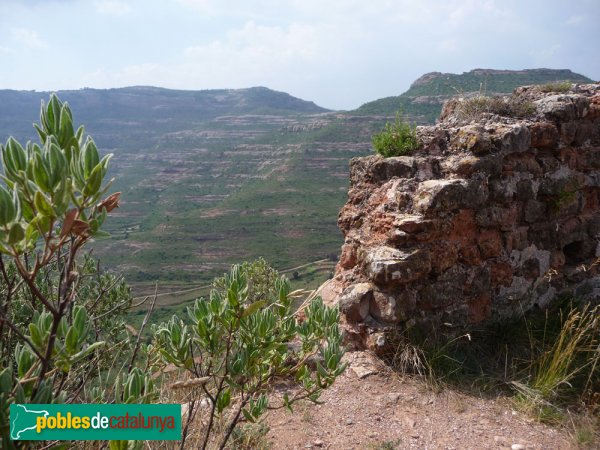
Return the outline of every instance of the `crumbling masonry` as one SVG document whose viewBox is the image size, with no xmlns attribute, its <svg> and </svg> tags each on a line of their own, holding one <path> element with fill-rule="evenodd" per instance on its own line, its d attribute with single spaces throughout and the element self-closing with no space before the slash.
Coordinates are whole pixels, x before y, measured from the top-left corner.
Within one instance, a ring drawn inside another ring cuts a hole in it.
<svg viewBox="0 0 600 450">
<path fill-rule="evenodd" d="M 383 345 L 383 331 L 417 324 L 458 330 L 515 315 L 536 305 L 543 308 L 562 293 L 594 301 L 600 298 L 599 258 L 600 254 L 600 84 L 575 86 L 566 93 L 544 93 L 537 87 L 519 88 L 514 95 L 534 105 L 537 111 L 530 119 L 515 119 L 485 113 L 468 122 L 460 118 L 461 101 L 452 101 L 446 105 L 438 125 L 418 129 L 421 148 L 411 156 L 384 159 L 379 156 L 355 158 L 350 163 L 350 189 L 347 203 L 340 212 L 339 221 L 345 240 L 334 278 L 320 289 L 325 301 L 339 303 L 349 340 L 361 346 L 374 348 Z"/>
</svg>

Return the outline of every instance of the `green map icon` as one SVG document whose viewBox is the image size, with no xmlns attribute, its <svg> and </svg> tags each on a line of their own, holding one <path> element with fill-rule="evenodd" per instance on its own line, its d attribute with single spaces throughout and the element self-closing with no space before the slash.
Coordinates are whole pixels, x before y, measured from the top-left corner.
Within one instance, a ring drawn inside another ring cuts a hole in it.
<svg viewBox="0 0 600 450">
<path fill-rule="evenodd" d="M 28 409 L 28 405 L 18 404 L 13 404 L 10 408 L 10 436 L 12 440 L 27 439 L 28 431 L 32 432 L 36 429 L 37 423 L 37 417 L 41 416 L 46 417 L 50 414 L 45 410 Z"/>
</svg>

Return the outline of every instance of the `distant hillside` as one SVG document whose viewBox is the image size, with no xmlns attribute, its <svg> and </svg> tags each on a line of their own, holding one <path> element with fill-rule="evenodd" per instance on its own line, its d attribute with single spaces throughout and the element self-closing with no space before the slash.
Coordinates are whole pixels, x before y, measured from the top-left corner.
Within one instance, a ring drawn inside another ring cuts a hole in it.
<svg viewBox="0 0 600 450">
<path fill-rule="evenodd" d="M 58 91 L 59 97 L 70 104 L 80 121 L 87 124 L 91 122 L 98 131 L 103 132 L 102 124 L 113 126 L 132 121 L 156 122 L 161 129 L 178 129 L 180 123 L 200 122 L 224 115 L 252 114 L 257 115 L 281 115 L 315 113 L 329 111 L 311 102 L 296 98 L 286 93 L 276 91 L 263 87 L 255 87 L 244 89 L 230 89 L 190 91 L 139 86 L 113 89 L 89 89 Z M 7 139 L 7 133 L 23 136 L 32 136 L 31 122 L 38 119 L 40 100 L 49 98 L 49 92 L 0 90 L 0 141 Z"/>
<path fill-rule="evenodd" d="M 346 199 L 348 159 L 370 153 L 370 135 L 382 125 L 368 117 L 349 117 L 318 107 L 313 103 L 265 88 L 199 91 L 178 91 L 149 87 L 132 87 L 124 89 L 60 91 L 58 96 L 71 104 L 76 125 L 83 124 L 96 141 L 101 151 L 114 153 L 110 176 L 117 178 L 111 189 L 122 192 L 121 206 L 111 214 L 106 226 L 112 237 L 94 245 L 94 254 L 108 267 L 125 275 L 138 294 L 156 280 L 172 284 L 163 289 L 175 290 L 199 283 L 205 284 L 228 269 L 231 264 L 262 256 L 277 268 L 291 268 L 325 258 L 340 251 L 341 237 L 336 222 L 337 214 Z M 38 121 L 40 100 L 48 100 L 49 93 L 0 90 L 0 143 L 12 135 L 23 141 L 37 138 L 31 123 Z M 327 272 L 320 271 L 317 276 L 326 278 Z M 313 282 L 304 276 L 299 282 Z"/>
<path fill-rule="evenodd" d="M 592 82 L 589 78 L 568 70 L 540 69 L 531 69 L 518 71 L 485 69 L 476 69 L 460 74 L 434 72 L 423 75 L 410 86 L 409 90 L 398 96 L 388 97 L 365 103 L 354 112 L 360 114 L 371 114 L 394 115 L 399 109 L 418 123 L 433 123 L 439 115 L 443 101 L 454 95 L 481 91 L 487 94 L 504 93 L 510 93 L 517 87 L 525 85 L 540 84 L 559 81 L 569 81 L 579 83 Z"/>
</svg>

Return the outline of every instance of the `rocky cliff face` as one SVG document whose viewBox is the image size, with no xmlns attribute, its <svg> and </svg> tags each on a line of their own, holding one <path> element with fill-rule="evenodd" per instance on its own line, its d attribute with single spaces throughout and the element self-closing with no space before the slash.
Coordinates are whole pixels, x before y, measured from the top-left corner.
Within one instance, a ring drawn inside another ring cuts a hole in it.
<svg viewBox="0 0 600 450">
<path fill-rule="evenodd" d="M 600 299 L 598 264 L 600 253 L 600 84 L 577 85 L 563 93 L 542 93 L 538 87 L 518 88 L 514 97 L 530 108 L 530 119 L 518 119 L 486 113 L 477 114 L 473 120 L 464 119 L 464 102 L 456 101 L 446 104 L 440 124 L 429 127 L 419 127 L 420 149 L 412 156 L 383 159 L 379 155 L 352 159 L 350 165 L 351 188 L 338 222 L 345 239 L 335 276 L 320 291 L 326 301 L 339 303 L 349 338 L 359 345 L 377 349 L 385 344 L 385 332 L 417 325 L 450 333 L 509 317 L 536 306 L 543 308 L 562 293 L 588 299 Z"/>
</svg>

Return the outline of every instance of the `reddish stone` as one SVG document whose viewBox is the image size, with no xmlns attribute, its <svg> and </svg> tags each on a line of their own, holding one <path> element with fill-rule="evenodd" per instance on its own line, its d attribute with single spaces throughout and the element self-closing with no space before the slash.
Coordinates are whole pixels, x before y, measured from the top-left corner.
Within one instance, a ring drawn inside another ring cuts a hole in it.
<svg viewBox="0 0 600 450">
<path fill-rule="evenodd" d="M 549 122 L 541 122 L 539 123 L 535 123 L 530 127 L 531 137 L 531 147 L 536 148 L 546 148 L 550 149 L 555 148 L 558 144 L 558 137 L 559 139 L 558 131 L 555 125 Z"/>
<path fill-rule="evenodd" d="M 560 124 L 560 138 L 563 143 L 567 145 L 571 145 L 575 139 L 577 131 L 577 126 L 578 126 L 576 122 L 564 122 Z"/>
<path fill-rule="evenodd" d="M 460 248 L 459 251 L 460 258 L 465 264 L 472 265 L 477 265 L 481 263 L 481 255 L 477 246 L 478 245 L 469 245 L 467 244 Z"/>
<path fill-rule="evenodd" d="M 482 322 L 487 319 L 491 316 L 491 299 L 489 293 L 484 293 L 479 296 L 468 301 L 468 321 L 470 324 L 474 324 Z"/>
<path fill-rule="evenodd" d="M 475 222 L 475 214 L 473 210 L 460 210 L 453 218 L 451 224 L 451 230 L 448 237 L 451 240 L 461 242 L 473 240 L 477 233 L 477 226 Z"/>
<path fill-rule="evenodd" d="M 481 256 L 485 259 L 495 257 L 500 255 L 502 251 L 502 243 L 501 236 L 499 232 L 494 230 L 482 230 L 478 238 L 478 245 L 481 252 Z"/>
<path fill-rule="evenodd" d="M 528 152 L 526 153 L 515 153 L 508 155 L 504 158 L 504 167 L 510 172 L 529 172 L 536 176 L 543 176 L 543 171 L 540 165 L 536 160 L 534 154 Z"/>
<path fill-rule="evenodd" d="M 340 258 L 339 265 L 345 269 L 349 269 L 355 266 L 357 262 L 356 245 L 354 244 L 344 244 L 342 247 L 342 252 Z"/>
<path fill-rule="evenodd" d="M 458 258 L 458 253 L 456 244 L 453 242 L 442 240 L 434 243 L 431 248 L 431 253 L 436 256 L 431 261 L 432 271 L 439 274 L 445 271 L 454 265 Z"/>
<path fill-rule="evenodd" d="M 591 119 L 599 118 L 600 116 L 600 94 L 598 94 L 590 98 L 590 102 L 588 106 L 588 111 L 586 117 L 586 118 Z"/>
<path fill-rule="evenodd" d="M 570 169 L 577 170 L 581 170 L 587 168 L 587 163 L 584 154 L 576 149 L 569 147 L 565 147 L 559 151 L 557 156 L 562 163 L 567 165 Z"/>
<path fill-rule="evenodd" d="M 394 218 L 391 214 L 381 213 L 373 213 L 372 216 L 371 222 L 369 225 L 369 230 L 367 238 L 369 243 L 380 243 L 386 241 L 393 227 Z"/>
<path fill-rule="evenodd" d="M 507 262 L 493 262 L 491 265 L 491 286 L 496 287 L 501 285 L 504 286 L 509 286 L 512 284 L 513 272 L 512 266 Z"/>
</svg>

